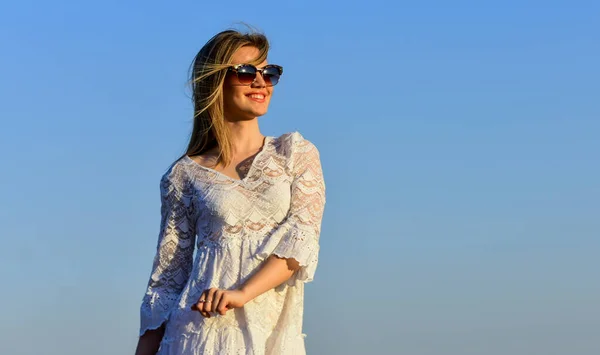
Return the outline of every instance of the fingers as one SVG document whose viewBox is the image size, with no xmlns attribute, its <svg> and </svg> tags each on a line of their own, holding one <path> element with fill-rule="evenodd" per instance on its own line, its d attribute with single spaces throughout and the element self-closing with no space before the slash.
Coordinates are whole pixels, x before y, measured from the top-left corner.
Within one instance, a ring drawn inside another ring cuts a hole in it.
<svg viewBox="0 0 600 355">
<path fill-rule="evenodd" d="M 208 292 L 205 304 L 204 304 L 206 313 L 207 312 L 214 312 L 213 307 L 214 309 L 215 299 L 216 292 L 220 291 L 216 288 L 209 288 Z"/>
<path fill-rule="evenodd" d="M 202 316 L 207 318 L 211 318 L 210 312 L 217 312 L 221 315 L 225 315 L 227 310 L 227 299 L 225 291 L 217 288 L 210 288 L 202 293 L 197 303 L 191 306 L 191 310 L 199 311 Z"/>
<path fill-rule="evenodd" d="M 222 296 L 222 291 L 217 289 L 214 293 L 213 295 L 212 302 L 210 305 L 210 312 L 216 312 L 216 309 L 219 301 Z"/>
<path fill-rule="evenodd" d="M 206 301 L 204 302 L 204 306 L 203 310 L 207 315 L 208 319 L 212 316 L 208 312 L 213 312 L 212 308 L 215 300 L 214 299 L 215 293 L 219 290 L 216 288 L 210 288 L 206 293 Z"/>
<path fill-rule="evenodd" d="M 212 316 L 208 313 L 207 306 L 208 308 L 207 301 L 207 292 L 205 292 L 203 293 L 204 297 L 200 299 L 205 301 L 198 303 L 201 305 L 198 307 L 200 312 L 203 317 L 209 318 Z"/>
<path fill-rule="evenodd" d="M 196 306 L 197 309 L 203 317 L 210 318 L 210 315 L 205 310 L 205 305 L 207 297 L 207 291 L 204 291 L 201 295 Z"/>
<path fill-rule="evenodd" d="M 210 298 L 209 297 L 209 293 L 211 289 L 203 291 L 197 303 L 193 306 L 192 305 L 192 310 L 196 310 L 200 312 L 200 313 L 203 317 L 210 318 L 209 309 L 210 305 L 212 302 Z"/>
<path fill-rule="evenodd" d="M 227 310 L 228 299 L 227 298 L 227 293 L 224 291 L 222 291 L 217 293 L 218 297 L 218 301 L 215 301 L 214 308 L 213 312 L 217 312 L 221 315 L 225 315 Z"/>
</svg>

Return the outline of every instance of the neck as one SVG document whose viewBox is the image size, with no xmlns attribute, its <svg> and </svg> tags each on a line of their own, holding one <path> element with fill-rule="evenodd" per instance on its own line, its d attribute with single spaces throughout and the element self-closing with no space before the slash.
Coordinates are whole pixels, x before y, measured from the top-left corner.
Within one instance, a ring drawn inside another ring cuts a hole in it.
<svg viewBox="0 0 600 355">
<path fill-rule="evenodd" d="M 233 154 L 243 154 L 254 151 L 260 148 L 263 144 L 264 136 L 260 131 L 257 118 L 251 120 L 231 121 L 226 121 L 230 132 L 231 141 L 233 146 Z"/>
</svg>

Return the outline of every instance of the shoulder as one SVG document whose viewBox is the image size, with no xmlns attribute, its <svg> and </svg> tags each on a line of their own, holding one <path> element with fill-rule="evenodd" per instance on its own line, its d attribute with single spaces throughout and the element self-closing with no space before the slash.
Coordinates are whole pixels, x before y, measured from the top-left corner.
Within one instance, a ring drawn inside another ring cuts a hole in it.
<svg viewBox="0 0 600 355">
<path fill-rule="evenodd" d="M 172 189 L 183 190 L 187 187 L 190 179 L 188 171 L 188 159 L 184 156 L 171 163 L 167 169 L 162 175 L 160 180 L 160 184 L 161 190 L 168 190 Z"/>
<path fill-rule="evenodd" d="M 313 152 L 318 154 L 318 150 L 314 143 L 308 139 L 304 137 L 301 133 L 297 131 L 285 133 L 280 136 L 275 138 L 276 146 L 280 152 L 287 156 L 291 156 L 300 153 L 304 153 Z"/>
<path fill-rule="evenodd" d="M 304 137 L 300 132 L 295 131 L 293 132 L 286 133 L 276 138 L 276 144 L 275 144 L 278 154 L 285 159 L 287 169 L 292 172 L 296 172 L 305 169 L 308 165 L 320 166 L 320 154 L 315 144 L 310 140 Z"/>
</svg>

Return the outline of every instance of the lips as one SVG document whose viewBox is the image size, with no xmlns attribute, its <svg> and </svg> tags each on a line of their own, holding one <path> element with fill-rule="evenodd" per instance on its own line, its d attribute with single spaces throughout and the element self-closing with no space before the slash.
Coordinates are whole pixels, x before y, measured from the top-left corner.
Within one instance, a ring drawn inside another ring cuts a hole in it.
<svg viewBox="0 0 600 355">
<path fill-rule="evenodd" d="M 262 93 L 251 93 L 244 95 L 247 97 L 251 100 L 257 102 L 261 103 L 265 101 L 266 95 Z"/>
</svg>

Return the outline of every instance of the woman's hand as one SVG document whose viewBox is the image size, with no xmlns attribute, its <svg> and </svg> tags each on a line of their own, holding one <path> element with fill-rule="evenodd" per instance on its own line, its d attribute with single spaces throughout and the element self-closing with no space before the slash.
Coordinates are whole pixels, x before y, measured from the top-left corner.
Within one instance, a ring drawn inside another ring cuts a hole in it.
<svg viewBox="0 0 600 355">
<path fill-rule="evenodd" d="M 246 294 L 240 290 L 223 290 L 216 288 L 210 288 L 202 293 L 197 303 L 190 308 L 200 312 L 202 316 L 209 318 L 212 316 L 208 312 L 216 312 L 224 316 L 228 310 L 243 307 L 248 301 Z"/>
</svg>

